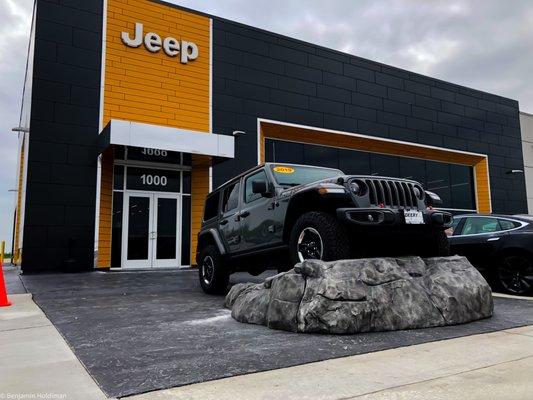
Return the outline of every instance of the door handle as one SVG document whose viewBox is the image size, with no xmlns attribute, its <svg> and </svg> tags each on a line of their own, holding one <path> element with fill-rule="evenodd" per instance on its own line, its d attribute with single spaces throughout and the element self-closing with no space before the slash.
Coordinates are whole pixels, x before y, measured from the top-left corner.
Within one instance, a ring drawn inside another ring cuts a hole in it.
<svg viewBox="0 0 533 400">
<path fill-rule="evenodd" d="M 490 237 L 492 238 L 488 238 L 487 241 L 487 242 L 496 241 L 500 239 L 500 237 Z"/>
<path fill-rule="evenodd" d="M 229 222 L 227 221 L 229 220 L 225 219 L 221 221 L 220 220 L 220 225 L 225 225 Z"/>
<path fill-rule="evenodd" d="M 280 205 L 279 204 L 276 200 L 275 202 L 272 202 L 268 205 L 267 210 L 273 210 Z"/>
<path fill-rule="evenodd" d="M 243 211 L 238 215 L 242 218 L 245 218 L 250 215 L 250 212 L 248 211 Z"/>
</svg>

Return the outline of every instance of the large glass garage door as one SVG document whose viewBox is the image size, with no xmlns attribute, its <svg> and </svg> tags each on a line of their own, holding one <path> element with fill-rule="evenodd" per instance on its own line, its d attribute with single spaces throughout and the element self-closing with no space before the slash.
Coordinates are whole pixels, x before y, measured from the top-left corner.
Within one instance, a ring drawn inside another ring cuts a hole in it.
<svg viewBox="0 0 533 400">
<path fill-rule="evenodd" d="M 266 139 L 265 158 L 267 162 L 293 163 L 338 168 L 348 174 L 358 174 L 380 176 L 388 176 L 415 180 L 423 184 L 425 188 L 438 194 L 443 200 L 443 208 L 461 210 L 476 210 L 473 168 L 469 166 L 432 161 L 339 148 L 319 145 L 314 145 L 275 139 Z"/>
</svg>

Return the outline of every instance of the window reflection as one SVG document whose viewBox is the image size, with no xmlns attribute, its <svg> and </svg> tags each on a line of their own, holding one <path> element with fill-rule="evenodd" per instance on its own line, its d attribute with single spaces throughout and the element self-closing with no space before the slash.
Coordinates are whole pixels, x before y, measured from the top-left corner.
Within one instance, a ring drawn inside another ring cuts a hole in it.
<svg viewBox="0 0 533 400">
<path fill-rule="evenodd" d="M 430 161 L 426 161 L 426 189 L 439 195 L 443 202 L 443 204 L 452 204 L 451 200 L 450 179 L 450 165 L 445 163 Z"/>
<path fill-rule="evenodd" d="M 450 165 L 451 187 L 452 202 L 455 208 L 465 209 L 466 208 L 472 208 L 472 200 L 473 177 L 472 168 L 460 165 L 452 164 Z"/>
<path fill-rule="evenodd" d="M 426 161 L 422 160 L 404 157 L 398 157 L 400 166 L 400 176 L 401 178 L 414 180 L 422 183 L 426 183 Z"/>
<path fill-rule="evenodd" d="M 371 171 L 371 175 L 376 176 L 394 176 L 398 177 L 399 173 L 399 157 L 392 156 L 380 154 L 370 154 Z"/>
</svg>

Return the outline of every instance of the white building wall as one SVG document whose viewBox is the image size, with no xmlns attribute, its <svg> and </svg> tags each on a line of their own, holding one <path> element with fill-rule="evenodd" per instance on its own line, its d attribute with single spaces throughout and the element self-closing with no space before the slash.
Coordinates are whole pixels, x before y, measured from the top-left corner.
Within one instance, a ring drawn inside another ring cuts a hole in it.
<svg viewBox="0 0 533 400">
<path fill-rule="evenodd" d="M 520 115 L 520 121 L 522 137 L 524 164 L 524 169 L 527 193 L 528 209 L 529 214 L 533 215 L 533 114 L 521 112 Z"/>
</svg>

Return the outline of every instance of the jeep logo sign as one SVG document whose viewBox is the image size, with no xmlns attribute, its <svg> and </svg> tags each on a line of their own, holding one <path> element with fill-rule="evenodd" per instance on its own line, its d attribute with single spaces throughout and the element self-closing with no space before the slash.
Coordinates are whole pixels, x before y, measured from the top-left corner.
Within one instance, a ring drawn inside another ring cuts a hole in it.
<svg viewBox="0 0 533 400">
<path fill-rule="evenodd" d="M 133 40 L 128 32 L 121 32 L 121 38 L 123 43 L 130 47 L 136 48 L 140 46 L 144 43 L 144 45 L 148 51 L 155 53 L 159 52 L 162 48 L 165 53 L 170 57 L 175 57 L 181 53 L 180 59 L 181 63 L 186 64 L 190 61 L 195 60 L 199 55 L 198 47 L 195 43 L 182 40 L 180 41 L 173 37 L 166 37 L 163 41 L 158 34 L 151 32 L 146 33 L 143 38 L 143 24 L 138 22 L 135 25 L 135 32 Z"/>
</svg>

